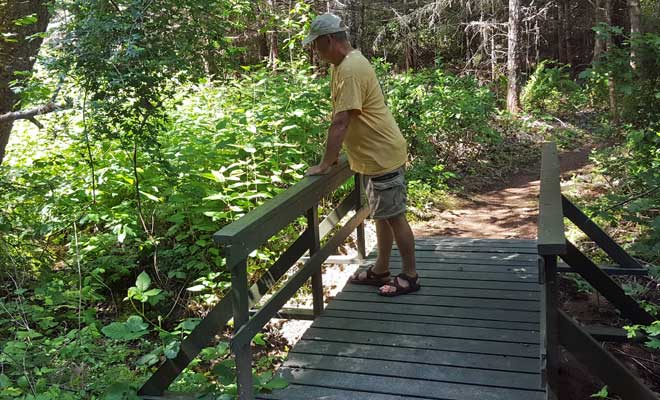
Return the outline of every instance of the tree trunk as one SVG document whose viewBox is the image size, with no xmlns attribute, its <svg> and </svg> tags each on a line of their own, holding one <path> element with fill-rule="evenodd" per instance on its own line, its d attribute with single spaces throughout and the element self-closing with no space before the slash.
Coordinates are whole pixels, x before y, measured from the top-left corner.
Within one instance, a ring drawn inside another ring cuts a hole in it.
<svg viewBox="0 0 660 400">
<path fill-rule="evenodd" d="M 0 40 L 0 94 L 0 115 L 15 111 L 19 98 L 9 87 L 9 83 L 17 78 L 14 73 L 20 71 L 31 71 L 43 39 L 39 37 L 31 39 L 27 38 L 37 33 L 45 32 L 49 21 L 48 2 L 39 0 L 9 0 L 0 3 L 0 33 L 7 35 L 11 34 L 12 41 Z M 0 164 L 2 164 L 14 121 L 0 122 Z M 37 18 L 36 22 L 20 25 L 16 25 L 15 21 L 34 14 Z"/>
<path fill-rule="evenodd" d="M 270 45 L 269 60 L 269 64 L 274 71 L 277 65 L 277 61 L 279 57 L 278 36 L 278 30 L 273 30 L 270 34 Z"/>
<path fill-rule="evenodd" d="M 509 15 L 508 38 L 508 64 L 507 62 L 508 77 L 507 108 L 509 112 L 514 114 L 519 111 L 519 101 L 518 96 L 519 92 L 518 83 L 518 76 L 520 68 L 519 57 L 518 58 L 520 15 L 520 0 L 509 0 Z"/>
<path fill-rule="evenodd" d="M 594 26 L 599 24 L 605 22 L 604 0 L 595 0 L 594 21 Z M 598 61 L 605 50 L 605 43 L 602 38 L 601 39 L 597 33 L 595 36 L 593 54 L 592 58 L 592 62 Z"/>
<path fill-rule="evenodd" d="M 269 53 L 269 66 L 274 70 L 276 69 L 277 59 L 279 58 L 278 35 L 277 27 L 273 27 L 273 30 L 269 34 L 270 38 L 269 42 L 270 46 Z M 275 0 L 268 0 L 268 6 L 269 10 L 272 14 L 276 13 L 276 7 Z"/>
<path fill-rule="evenodd" d="M 574 61 L 574 57 L 572 49 L 570 44 L 571 34 L 571 20 L 570 22 L 571 15 L 571 11 L 570 7 L 571 1 L 563 0 L 562 5 L 564 9 L 563 13 L 562 28 L 564 35 L 563 34 L 564 41 L 563 45 L 565 49 L 566 63 L 572 65 Z"/>
<path fill-rule="evenodd" d="M 630 35 L 633 40 L 631 44 L 631 49 L 630 62 L 631 68 L 636 69 L 637 67 L 637 51 L 634 39 L 640 35 L 641 31 L 640 27 L 641 23 L 641 19 L 640 0 L 628 0 L 628 6 L 630 18 Z"/>
<path fill-rule="evenodd" d="M 611 74 L 608 80 L 610 112 L 613 123 L 618 123 L 618 117 L 616 95 L 616 86 L 614 78 Z M 612 4 L 611 0 L 605 0 L 605 15 L 606 23 L 611 26 L 612 24 Z M 608 35 L 607 41 L 606 43 L 608 51 L 612 49 L 613 45 L 613 40 L 612 35 Z"/>
<path fill-rule="evenodd" d="M 566 20 L 564 4 L 564 0 L 558 0 L 556 5 L 557 13 L 557 22 L 556 26 L 557 32 L 557 40 L 558 58 L 560 63 L 566 64 L 568 59 L 565 45 L 566 43 L 566 33 L 564 25 L 564 21 Z"/>
</svg>

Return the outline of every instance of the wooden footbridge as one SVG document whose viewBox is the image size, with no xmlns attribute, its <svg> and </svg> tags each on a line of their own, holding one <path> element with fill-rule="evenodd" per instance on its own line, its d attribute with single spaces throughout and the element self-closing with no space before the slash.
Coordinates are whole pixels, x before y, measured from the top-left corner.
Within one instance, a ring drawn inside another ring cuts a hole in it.
<svg viewBox="0 0 660 400">
<path fill-rule="evenodd" d="M 343 185 L 353 175 L 344 161 L 324 177 L 309 177 L 216 234 L 215 241 L 223 247 L 232 276 L 232 290 L 183 342 L 176 358 L 166 360 L 138 392 L 143 399 L 197 398 L 201 396 L 166 393 L 166 389 L 233 316 L 235 332 L 230 345 L 237 365 L 238 399 L 336 399 L 377 400 L 422 399 L 537 400 L 558 398 L 559 348 L 563 346 L 625 400 L 649 400 L 658 398 L 598 343 L 623 337 L 617 329 L 598 330 L 580 325 L 557 307 L 557 274 L 564 272 L 578 272 L 633 323 L 651 324 L 654 320 L 609 277 L 613 274 L 641 274 L 645 270 L 559 192 L 559 164 L 555 146 L 548 143 L 543 150 L 538 240 L 476 239 L 441 237 L 417 238 L 415 248 L 422 289 L 413 294 L 391 298 L 381 297 L 373 287 L 348 284 L 324 309 L 321 266 L 357 228 L 358 252 L 365 265 L 372 257 L 365 256 L 363 219 L 368 215 L 357 175 L 352 190 L 339 206 L 320 223 L 317 210 L 320 201 Z M 289 386 L 266 394 L 253 391 L 251 340 L 271 318 L 278 316 L 315 319 L 312 325 L 290 352 L 287 361 L 275 374 L 288 380 Z M 303 214 L 307 219 L 307 228 L 262 277 L 249 286 L 246 256 Z M 564 217 L 570 219 L 614 260 L 614 266 L 596 266 L 564 237 Z M 311 278 L 314 310 L 281 309 L 296 291 Z M 254 305 L 307 253 L 304 264 L 257 310 Z M 400 259 L 395 248 L 391 268 L 396 274 L 400 268 Z M 338 225 L 347 216 L 348 222 Z"/>
</svg>

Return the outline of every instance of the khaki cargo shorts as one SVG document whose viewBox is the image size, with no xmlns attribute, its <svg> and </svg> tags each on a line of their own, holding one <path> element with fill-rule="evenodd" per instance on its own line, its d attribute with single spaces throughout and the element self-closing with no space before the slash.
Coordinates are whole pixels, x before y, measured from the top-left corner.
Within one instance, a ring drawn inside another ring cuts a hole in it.
<svg viewBox="0 0 660 400">
<path fill-rule="evenodd" d="M 371 211 L 371 218 L 376 219 L 386 219 L 400 215 L 406 211 L 407 192 L 403 166 L 394 171 L 382 175 L 376 176 L 363 175 L 363 183 L 368 201 Z"/>
</svg>

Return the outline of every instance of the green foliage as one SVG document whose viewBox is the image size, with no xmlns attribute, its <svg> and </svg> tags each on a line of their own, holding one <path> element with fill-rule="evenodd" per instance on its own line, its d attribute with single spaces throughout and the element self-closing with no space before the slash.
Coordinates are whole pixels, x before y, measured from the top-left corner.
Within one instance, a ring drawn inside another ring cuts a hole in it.
<svg viewBox="0 0 660 400">
<path fill-rule="evenodd" d="M 615 98 L 617 102 L 617 112 L 624 121 L 635 123 L 658 121 L 657 111 L 660 106 L 660 78 L 657 73 L 660 68 L 660 35 L 656 33 L 646 33 L 642 35 L 626 37 L 622 46 L 611 46 L 593 66 L 580 74 L 580 78 L 585 80 L 585 94 L 591 101 L 594 106 L 604 109 L 608 108 L 610 83 L 614 89 Z M 613 36 L 623 36 L 623 29 L 602 24 L 594 28 L 597 34 L 604 40 Z M 635 69 L 631 64 L 631 48 L 635 49 L 636 58 L 634 60 Z"/>
<path fill-rule="evenodd" d="M 607 386 L 603 386 L 600 391 L 590 396 L 592 398 L 602 398 L 607 399 L 609 395 L 608 388 Z"/>
<path fill-rule="evenodd" d="M 651 325 L 647 326 L 640 325 L 624 326 L 624 328 L 628 333 L 628 338 L 633 338 L 637 336 L 640 332 L 644 332 L 647 335 L 648 339 L 645 343 L 646 346 L 650 348 L 655 350 L 660 349 L 660 321 L 654 321 Z"/>
<path fill-rule="evenodd" d="M 544 60 L 539 63 L 521 91 L 520 101 L 524 110 L 533 114 L 555 113 L 559 113 L 576 110 L 577 103 L 576 95 L 578 93 L 579 86 L 569 77 L 569 65 L 553 66 L 551 60 Z"/>
<path fill-rule="evenodd" d="M 489 147 L 501 141 L 501 137 L 489 124 L 495 112 L 495 98 L 487 87 L 481 87 L 473 77 L 459 77 L 448 74 L 439 69 L 405 73 L 394 75 L 390 73 L 390 65 L 380 60 L 375 60 L 375 65 L 388 105 L 408 142 L 410 155 L 413 160 L 413 168 L 410 172 L 410 178 L 439 188 L 445 187 L 448 180 L 456 177 L 456 172 L 464 170 L 487 152 Z"/>
<path fill-rule="evenodd" d="M 155 136 L 160 145 L 155 153 L 149 150 L 137 153 L 138 168 L 133 171 L 133 155 L 122 150 L 121 142 L 92 137 L 86 140 L 84 121 L 69 113 L 50 124 L 59 137 L 56 141 L 19 123 L 7 162 L 0 169 L 0 185 L 11 190 L 0 190 L 0 261 L 11 269 L 0 269 L 0 281 L 13 284 L 13 289 L 0 292 L 0 298 L 9 315 L 0 317 L 4 373 L 13 383 L 4 390 L 21 396 L 31 392 L 14 384 L 23 375 L 32 386 L 41 378 L 48 383 L 42 394 L 61 386 L 76 392 L 82 389 L 87 397 L 110 393 L 132 393 L 154 364 L 177 355 L 181 339 L 200 321 L 194 320 L 179 321 L 170 315 L 175 303 L 192 298 L 204 305 L 213 305 L 229 286 L 229 273 L 224 267 L 224 257 L 212 243 L 211 234 L 302 178 L 308 160 L 321 154 L 319 147 L 325 137 L 324 121 L 328 107 L 327 83 L 300 65 L 274 74 L 254 66 L 244 77 L 220 86 L 207 81 L 181 88 L 176 96 L 166 103 L 170 120 L 167 131 Z M 286 243 L 285 234 L 249 259 L 251 273 L 258 274 Z M 199 387 L 215 385 L 202 365 L 183 378 L 184 383 Z M 108 388 L 102 376 L 109 371 L 121 381 L 132 384 Z M 135 176 L 140 180 L 142 223 L 136 207 Z M 124 310 L 124 304 L 131 308 L 128 318 L 112 314 L 107 309 Z M 60 374 L 76 365 L 83 369 L 78 377 Z M 254 342 L 265 343 L 260 335 Z M 267 390 L 270 381 L 261 382 Z"/>
<path fill-rule="evenodd" d="M 657 215 L 657 204 L 660 204 L 660 143 L 660 123 L 652 123 L 646 127 L 635 128 L 629 125 L 625 130 L 626 134 L 622 145 L 602 149 L 594 153 L 593 158 L 598 173 L 603 175 L 611 185 L 610 190 L 605 196 L 600 197 L 592 207 L 595 213 L 605 222 L 609 224 L 633 223 L 639 226 L 639 236 L 632 248 L 639 256 L 653 263 L 660 261 L 660 221 Z"/>
</svg>

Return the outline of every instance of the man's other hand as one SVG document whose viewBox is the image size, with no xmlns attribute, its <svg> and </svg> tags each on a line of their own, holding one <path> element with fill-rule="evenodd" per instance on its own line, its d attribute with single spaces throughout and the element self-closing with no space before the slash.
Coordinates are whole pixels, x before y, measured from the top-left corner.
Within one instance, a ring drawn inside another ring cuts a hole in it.
<svg viewBox="0 0 660 400">
<path fill-rule="evenodd" d="M 310 167 L 305 174 L 309 176 L 318 175 L 324 175 L 328 173 L 331 169 L 332 166 L 327 167 L 323 167 L 321 164 Z"/>
</svg>

